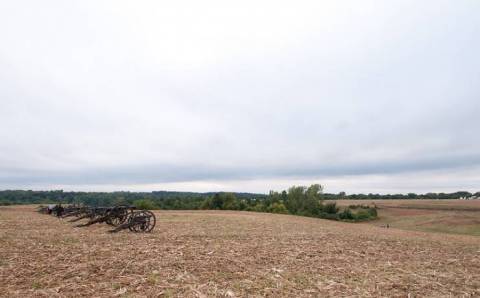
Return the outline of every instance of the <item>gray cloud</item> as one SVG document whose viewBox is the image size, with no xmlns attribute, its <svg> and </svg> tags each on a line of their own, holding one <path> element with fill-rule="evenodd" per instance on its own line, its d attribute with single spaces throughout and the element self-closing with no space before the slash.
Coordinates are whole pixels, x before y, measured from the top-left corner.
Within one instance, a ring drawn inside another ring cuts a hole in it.
<svg viewBox="0 0 480 298">
<path fill-rule="evenodd" d="M 244 187 L 243 181 L 264 181 L 265 185 L 248 186 L 254 191 L 265 191 L 278 182 L 318 179 L 325 181 L 343 181 L 346 190 L 365 190 L 349 183 L 352 179 L 380 175 L 388 185 L 370 185 L 372 192 L 385 188 L 395 190 L 391 178 L 401 174 L 407 182 L 411 174 L 430 173 L 432 178 L 415 189 L 438 188 L 433 177 L 449 170 L 459 187 L 474 190 L 480 158 L 477 115 L 480 110 L 480 39 L 479 3 L 469 1 L 394 1 L 388 3 L 347 1 L 307 2 L 296 5 L 276 1 L 262 4 L 250 2 L 228 6 L 220 1 L 169 5 L 147 2 L 133 6 L 127 2 L 87 1 L 74 5 L 52 0 L 51 5 L 8 3 L 0 4 L 0 129 L 0 188 L 56 187 L 88 185 L 93 188 L 116 189 L 122 186 L 149 189 L 165 183 L 190 183 L 192 190 L 209 188 L 215 180 L 215 189 Z"/>
</svg>

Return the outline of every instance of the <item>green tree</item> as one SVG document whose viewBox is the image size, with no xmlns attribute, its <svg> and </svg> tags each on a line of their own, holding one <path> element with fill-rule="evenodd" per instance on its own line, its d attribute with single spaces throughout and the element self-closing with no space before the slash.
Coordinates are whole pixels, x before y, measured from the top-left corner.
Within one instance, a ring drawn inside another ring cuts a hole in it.
<svg viewBox="0 0 480 298">
<path fill-rule="evenodd" d="M 288 214 L 288 211 L 284 204 L 280 202 L 276 202 L 269 206 L 268 211 L 269 212 L 273 213 Z"/>
<path fill-rule="evenodd" d="M 134 201 L 134 206 L 138 208 L 139 209 L 145 209 L 149 210 L 153 209 L 157 209 L 157 207 L 154 202 L 148 199 L 141 199 L 143 200 L 138 200 Z"/>
<path fill-rule="evenodd" d="M 286 207 L 291 214 L 294 214 L 310 216 L 317 216 L 321 212 L 322 186 L 318 184 L 314 184 L 307 188 L 303 186 L 294 186 L 288 189 L 287 196 L 285 203 Z"/>
<path fill-rule="evenodd" d="M 223 200 L 219 193 L 218 193 L 214 195 L 211 201 L 210 208 L 210 209 L 214 209 L 217 210 L 222 209 L 223 204 Z"/>
<path fill-rule="evenodd" d="M 288 189 L 287 196 L 287 198 L 285 204 L 286 207 L 291 214 L 298 214 L 302 209 L 302 201 L 304 197 L 305 189 L 305 187 L 301 186 L 293 186 Z"/>
<path fill-rule="evenodd" d="M 234 194 L 232 193 L 223 193 L 220 195 L 222 199 L 222 204 L 221 209 L 224 210 L 237 210 L 239 209 L 239 205 L 237 200 Z"/>
</svg>

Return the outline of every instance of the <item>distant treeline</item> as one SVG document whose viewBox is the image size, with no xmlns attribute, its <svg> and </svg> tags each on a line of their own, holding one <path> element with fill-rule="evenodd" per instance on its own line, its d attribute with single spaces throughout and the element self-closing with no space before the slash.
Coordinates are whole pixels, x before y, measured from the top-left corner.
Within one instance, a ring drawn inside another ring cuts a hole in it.
<svg viewBox="0 0 480 298">
<path fill-rule="evenodd" d="M 309 187 L 299 186 L 294 186 L 282 192 L 276 192 L 272 191 L 267 195 L 244 193 L 196 193 L 174 192 L 160 192 L 142 193 L 130 192 L 94 193 L 51 191 L 6 191 L 0 192 L 0 204 L 46 204 L 51 203 L 74 204 L 83 204 L 93 206 L 134 205 L 142 209 L 155 209 L 178 210 L 194 209 L 211 210 L 234 210 L 289 214 L 338 220 L 356 221 L 372 219 L 377 217 L 376 207 L 357 205 L 339 208 L 334 201 L 325 203 L 322 185 L 314 184 Z"/>
<path fill-rule="evenodd" d="M 359 221 L 377 218 L 377 211 L 375 206 L 356 204 L 345 207 L 339 207 L 331 200 L 351 200 L 400 199 L 404 200 L 413 199 L 456 199 L 473 195 L 478 196 L 480 193 L 459 192 L 447 194 L 443 193 L 431 193 L 419 195 L 415 194 L 402 195 L 358 194 L 347 195 L 343 192 L 338 194 L 324 194 L 322 186 L 315 184 L 308 187 L 300 186 L 294 186 L 281 192 L 271 191 L 268 195 L 247 193 L 204 193 L 159 191 L 153 192 L 76 192 L 50 191 L 29 191 L 15 190 L 0 191 L 0 205 L 33 204 L 47 204 L 52 203 L 72 204 L 74 203 L 95 206 L 133 205 L 143 209 L 186 210 L 234 210 L 289 214 L 338 220 L 353 221 Z"/>
<path fill-rule="evenodd" d="M 39 204 L 49 204 L 54 203 L 71 204 L 75 203 L 96 206 L 131 205 L 138 201 L 147 201 L 153 203 L 156 209 L 175 210 L 189 210 L 200 209 L 200 207 L 205 200 L 216 194 L 216 193 L 173 192 L 167 191 L 141 192 L 67 192 L 60 190 L 53 191 L 11 190 L 0 191 L 0 205 Z M 266 195 L 245 193 L 235 193 L 236 197 L 243 200 L 252 201 L 262 200 L 267 197 Z"/>
<path fill-rule="evenodd" d="M 217 194 L 227 195 L 227 193 L 205 193 L 183 192 L 158 191 L 150 192 L 65 192 L 61 190 L 54 191 L 8 190 L 0 191 L 0 205 L 37 204 L 60 203 L 80 203 L 95 206 L 105 206 L 121 204 L 132 204 L 136 201 L 141 200 L 146 200 L 154 204 L 157 209 L 176 210 L 182 210 L 201 209 L 206 199 L 210 199 Z M 336 194 L 322 193 L 320 195 L 322 200 L 378 200 L 399 199 L 403 200 L 414 199 L 458 199 L 462 197 L 480 196 L 480 192 L 473 194 L 469 192 L 462 191 L 453 193 L 401 194 L 390 194 L 386 195 L 378 194 L 352 194 L 348 195 L 343 192 Z M 255 206 L 260 202 L 265 201 L 266 204 L 270 198 L 281 196 L 284 200 L 288 194 L 288 190 L 279 193 L 271 191 L 269 195 L 246 193 L 229 193 L 236 198 L 239 207 L 250 206 Z"/>
</svg>

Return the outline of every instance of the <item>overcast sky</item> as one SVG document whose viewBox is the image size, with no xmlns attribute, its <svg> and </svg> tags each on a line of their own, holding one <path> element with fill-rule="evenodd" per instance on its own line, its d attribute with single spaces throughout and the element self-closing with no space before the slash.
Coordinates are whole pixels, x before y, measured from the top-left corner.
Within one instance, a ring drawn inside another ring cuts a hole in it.
<svg viewBox="0 0 480 298">
<path fill-rule="evenodd" d="M 323 184 L 327 192 L 395 193 L 468 190 L 480 191 L 480 0 L 343 1 L 4 1 L 0 2 L 0 189 L 131 190 L 250 191 L 259 192 L 284 189 L 292 185 Z"/>
</svg>

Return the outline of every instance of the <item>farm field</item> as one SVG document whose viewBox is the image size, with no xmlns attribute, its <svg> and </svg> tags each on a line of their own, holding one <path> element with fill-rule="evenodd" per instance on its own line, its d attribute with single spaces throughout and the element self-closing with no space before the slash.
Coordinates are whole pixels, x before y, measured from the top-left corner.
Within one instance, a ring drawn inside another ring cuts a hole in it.
<svg viewBox="0 0 480 298">
<path fill-rule="evenodd" d="M 373 221 L 366 223 L 377 226 L 386 226 L 387 224 L 391 227 L 401 229 L 434 232 L 473 235 L 480 236 L 480 200 L 366 200 L 362 201 L 350 200 L 340 200 L 336 203 L 341 206 L 356 205 L 354 204 L 376 205 L 378 209 L 379 220 Z"/>
<path fill-rule="evenodd" d="M 135 297 L 223 297 L 260 296 L 281 297 L 304 296 L 336 297 L 340 296 L 439 297 L 455 296 L 474 297 L 480 295 L 480 237 L 400 230 L 395 228 L 387 229 L 368 224 L 351 224 L 297 216 L 244 212 L 222 211 L 157 211 L 157 228 L 150 234 L 137 234 L 126 232 L 107 234 L 108 227 L 104 225 L 76 228 L 65 220 L 34 212 L 34 206 L 0 207 L 0 295 L 4 297 L 62 297 L 66 296 Z"/>
</svg>

